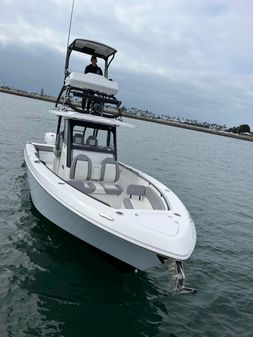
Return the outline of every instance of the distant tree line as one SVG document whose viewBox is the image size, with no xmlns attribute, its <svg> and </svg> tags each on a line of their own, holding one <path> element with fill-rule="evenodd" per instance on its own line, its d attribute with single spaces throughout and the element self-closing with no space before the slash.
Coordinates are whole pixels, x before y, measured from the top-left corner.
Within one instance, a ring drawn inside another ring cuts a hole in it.
<svg viewBox="0 0 253 337">
<path fill-rule="evenodd" d="M 237 127 L 233 127 L 228 129 L 227 131 L 230 132 L 238 134 L 245 133 L 250 133 L 250 126 L 246 124 L 242 124 L 244 125 L 241 125 Z"/>
</svg>

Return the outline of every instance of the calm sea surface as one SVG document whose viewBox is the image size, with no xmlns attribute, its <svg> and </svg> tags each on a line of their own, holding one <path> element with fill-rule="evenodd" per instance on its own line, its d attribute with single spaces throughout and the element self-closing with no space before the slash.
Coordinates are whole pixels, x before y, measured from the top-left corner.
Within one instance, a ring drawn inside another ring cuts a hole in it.
<svg viewBox="0 0 253 337">
<path fill-rule="evenodd" d="M 143 170 L 160 180 L 174 190 L 187 207 L 195 221 L 198 237 L 197 246 L 191 258 L 185 265 L 188 285 L 199 289 L 197 294 L 173 296 L 170 291 L 166 266 L 153 269 L 146 273 L 126 274 L 119 271 L 99 254 L 58 228 L 39 214 L 32 205 L 27 184 L 23 155 L 24 143 L 29 140 L 42 141 L 46 131 L 56 131 L 56 118 L 46 112 L 53 104 L 0 93 L 0 120 L 1 124 L 0 143 L 0 305 L 0 337 L 13 336 L 23 337 L 34 336 L 52 337 L 107 336 L 124 336 L 217 337 L 228 336 L 253 337 L 253 143 L 151 123 L 129 120 L 136 128 L 119 130 L 119 160 Z"/>
</svg>

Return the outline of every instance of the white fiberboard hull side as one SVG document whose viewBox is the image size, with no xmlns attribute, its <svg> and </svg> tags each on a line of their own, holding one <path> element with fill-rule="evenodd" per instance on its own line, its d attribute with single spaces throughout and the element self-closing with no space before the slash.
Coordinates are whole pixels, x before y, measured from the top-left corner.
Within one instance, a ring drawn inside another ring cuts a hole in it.
<svg viewBox="0 0 253 337">
<path fill-rule="evenodd" d="M 159 265 L 161 262 L 156 253 L 154 253 L 148 250 L 133 244 L 112 234 L 107 232 L 81 217 L 76 214 L 56 200 L 48 193 L 45 190 L 34 177 L 27 166 L 28 182 L 30 189 L 31 197 L 34 205 L 39 212 L 48 219 L 61 228 L 80 239 L 110 255 L 138 269 L 143 270 Z"/>
</svg>

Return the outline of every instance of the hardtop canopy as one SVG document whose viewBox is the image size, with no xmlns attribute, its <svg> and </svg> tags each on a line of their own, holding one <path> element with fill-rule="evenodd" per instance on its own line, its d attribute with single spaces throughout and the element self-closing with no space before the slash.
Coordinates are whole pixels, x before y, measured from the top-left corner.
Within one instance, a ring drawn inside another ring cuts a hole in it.
<svg viewBox="0 0 253 337">
<path fill-rule="evenodd" d="M 117 52 L 115 49 L 107 45 L 94 41 L 82 39 L 76 39 L 69 45 L 68 49 L 71 51 L 74 50 L 80 52 L 85 53 L 89 55 L 94 55 L 101 58 L 106 59 Z"/>
<path fill-rule="evenodd" d="M 75 39 L 68 47 L 66 55 L 65 68 L 65 79 L 67 75 L 68 77 L 69 71 L 69 61 L 72 51 L 75 51 L 90 55 L 93 55 L 99 58 L 100 58 L 104 59 L 105 63 L 104 75 L 107 79 L 108 75 L 108 69 L 117 51 L 117 50 L 109 46 L 95 41 L 83 39 Z M 111 58 L 109 62 L 109 60 L 110 56 Z"/>
<path fill-rule="evenodd" d="M 120 127 L 120 126 L 132 128 L 134 127 L 133 125 L 123 122 L 117 119 L 102 117 L 104 116 L 95 116 L 97 115 L 79 113 L 71 110 L 67 110 L 51 109 L 53 110 L 49 110 L 49 112 L 59 117 L 63 117 L 65 119 L 70 119 L 97 124 L 109 125 L 111 126 Z"/>
</svg>

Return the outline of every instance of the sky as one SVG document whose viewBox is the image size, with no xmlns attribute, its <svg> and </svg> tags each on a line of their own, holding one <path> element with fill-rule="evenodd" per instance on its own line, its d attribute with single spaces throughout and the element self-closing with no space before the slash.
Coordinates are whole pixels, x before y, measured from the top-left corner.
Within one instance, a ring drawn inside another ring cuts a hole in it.
<svg viewBox="0 0 253 337">
<path fill-rule="evenodd" d="M 253 128 L 253 0 L 99 0 L 95 1 L 75 0 L 70 39 L 81 38 L 95 40 L 109 45 L 118 50 L 110 69 L 110 77 L 117 81 L 120 89 L 118 97 L 126 107 L 135 107 L 156 113 L 233 126 L 247 123 Z M 72 0 L 0 0 L 0 85 L 6 85 L 37 92 L 43 88 L 44 92 L 51 95 L 57 95 L 63 82 L 64 65 Z M 72 70 L 82 72 L 90 60 L 82 55 L 73 57 Z"/>
</svg>

